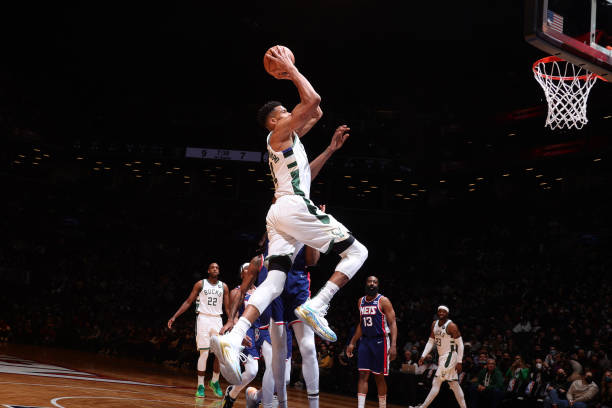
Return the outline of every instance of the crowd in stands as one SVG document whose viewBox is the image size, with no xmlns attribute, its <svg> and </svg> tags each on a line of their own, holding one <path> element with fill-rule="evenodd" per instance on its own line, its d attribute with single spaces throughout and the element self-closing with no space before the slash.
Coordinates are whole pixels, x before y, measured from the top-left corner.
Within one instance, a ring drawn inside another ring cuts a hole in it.
<svg viewBox="0 0 612 408">
<path fill-rule="evenodd" d="M 398 357 L 392 364 L 389 380 L 389 401 L 405 405 L 422 402 L 429 389 L 438 356 L 431 355 L 421 367 L 416 364 L 424 348 L 438 304 L 450 305 L 450 318 L 458 324 L 466 346 L 461 381 L 469 407 L 495 407 L 520 403 L 544 406 L 611 407 L 612 395 L 610 348 L 612 337 L 610 270 L 611 265 L 609 199 L 603 191 L 596 197 L 537 207 L 497 202 L 495 215 L 465 207 L 423 210 L 419 216 L 395 221 L 396 234 L 388 235 L 388 223 L 355 233 L 369 248 L 370 256 L 363 270 L 332 302 L 328 318 L 340 339 L 333 344 L 317 340 L 322 390 L 355 395 L 357 381 L 356 358 L 349 359 L 343 352 L 358 321 L 357 303 L 369 274 L 379 276 L 381 292 L 393 302 L 398 322 Z M 170 331 L 164 323 L 188 295 L 194 281 L 204 278 L 208 262 L 220 263 L 221 277 L 231 288 L 238 284 L 239 265 L 250 257 L 263 228 L 262 221 L 245 212 L 243 204 L 201 199 L 195 203 L 188 197 L 156 197 L 112 191 L 82 193 L 33 184 L 2 201 L 0 227 L 4 232 L 0 249 L 0 278 L 5 306 L 0 309 L 0 342 L 34 344 L 82 349 L 101 354 L 130 356 L 195 371 L 194 315 L 184 314 Z M 311 270 L 313 291 L 320 287 L 337 261 L 331 254 Z M 302 387 L 299 350 L 294 346 L 292 386 Z M 348 213 L 338 216 L 350 227 L 359 225 L 359 217 Z M 451 406 L 453 399 L 443 391 L 433 406 Z M 237 238 L 241 228 L 248 238 Z"/>
</svg>

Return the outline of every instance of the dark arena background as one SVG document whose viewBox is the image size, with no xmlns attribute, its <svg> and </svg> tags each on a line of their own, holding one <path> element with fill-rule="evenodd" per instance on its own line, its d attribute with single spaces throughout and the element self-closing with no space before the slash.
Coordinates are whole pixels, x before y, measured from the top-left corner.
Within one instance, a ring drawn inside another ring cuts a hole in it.
<svg viewBox="0 0 612 408">
<path fill-rule="evenodd" d="M 320 370 L 320 407 L 349 407 L 357 405 L 358 359 L 346 357 L 345 349 L 360 319 L 357 304 L 369 275 L 378 276 L 381 292 L 393 303 L 397 322 L 397 358 L 389 364 L 387 403 L 391 408 L 421 404 L 431 388 L 436 357 L 418 366 L 438 305 L 447 304 L 466 344 L 460 383 L 468 407 L 551 407 L 551 393 L 591 375 L 597 389 L 587 407 L 612 407 L 611 341 L 612 193 L 612 85 L 598 79 L 588 99 L 587 124 L 580 130 L 550 130 L 544 126 L 548 105 L 532 73 L 533 62 L 547 55 L 524 40 L 525 5 L 518 1 L 418 2 L 328 0 L 307 2 L 101 2 L 4 4 L 1 11 L 0 104 L 0 406 L 75 407 L 140 407 L 223 406 L 207 387 L 205 399 L 193 397 L 197 384 L 193 308 L 186 311 L 169 330 L 166 323 L 214 261 L 220 265 L 220 278 L 232 289 L 240 283 L 239 266 L 254 257 L 273 195 L 265 141 L 267 132 L 256 123 L 256 110 L 268 100 L 279 100 L 291 110 L 300 99 L 293 83 L 274 79 L 263 70 L 263 55 L 270 46 L 281 44 L 293 50 L 297 66 L 321 96 L 322 120 L 302 139 L 311 160 L 326 148 L 337 125 L 351 127 L 349 140 L 331 158 L 311 186 L 311 199 L 347 226 L 369 250 L 369 258 L 356 276 L 333 298 L 327 317 L 339 340 L 332 344 L 316 338 Z M 294 341 L 288 406 L 308 407 L 299 351 Z M 310 271 L 313 295 L 327 281 L 340 257 L 328 253 Z M 480 389 L 491 357 L 504 380 L 483 399 Z M 443 384 L 431 407 L 459 407 L 449 387 Z M 371 377 L 365 406 L 377 407 L 377 386 Z M 602 15 L 612 21 L 610 0 L 597 2 Z M 252 385 L 260 388 L 265 361 Z M 206 381 L 211 377 L 213 359 L 209 357 Z M 234 406 L 246 406 L 243 391 Z"/>
</svg>

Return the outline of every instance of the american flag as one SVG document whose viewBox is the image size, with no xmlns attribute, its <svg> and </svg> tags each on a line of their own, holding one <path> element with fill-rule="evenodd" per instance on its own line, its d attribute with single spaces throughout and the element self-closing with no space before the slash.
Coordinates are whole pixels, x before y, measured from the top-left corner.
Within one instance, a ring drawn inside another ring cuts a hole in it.
<svg viewBox="0 0 612 408">
<path fill-rule="evenodd" d="M 563 33 L 563 20 L 564 22 L 563 16 L 559 15 L 554 12 L 550 10 L 547 10 L 547 24 L 551 29 L 556 31 L 560 33 Z"/>
</svg>

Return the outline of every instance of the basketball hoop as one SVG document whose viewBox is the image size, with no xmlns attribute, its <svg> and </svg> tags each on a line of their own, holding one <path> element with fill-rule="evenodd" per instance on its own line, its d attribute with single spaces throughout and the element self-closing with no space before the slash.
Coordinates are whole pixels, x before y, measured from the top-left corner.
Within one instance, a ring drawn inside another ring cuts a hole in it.
<svg viewBox="0 0 612 408">
<path fill-rule="evenodd" d="M 549 56 L 536 61 L 533 65 L 534 76 L 544 90 L 548 106 L 548 113 L 545 126 L 549 126 L 552 130 L 565 128 L 569 129 L 573 128 L 580 129 L 588 122 L 586 115 L 587 100 L 591 89 L 599 76 L 569 62 L 555 56 Z"/>
</svg>

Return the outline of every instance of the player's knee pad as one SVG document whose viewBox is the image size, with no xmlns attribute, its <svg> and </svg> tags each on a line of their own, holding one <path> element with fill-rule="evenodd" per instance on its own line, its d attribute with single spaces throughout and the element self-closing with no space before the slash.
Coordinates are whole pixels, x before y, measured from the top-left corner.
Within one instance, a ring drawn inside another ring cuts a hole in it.
<svg viewBox="0 0 612 408">
<path fill-rule="evenodd" d="M 282 293 L 286 279 L 286 273 L 279 270 L 269 270 L 267 277 L 257 288 L 250 297 L 249 304 L 253 305 L 261 313 L 269 306 L 272 301 Z"/>
<path fill-rule="evenodd" d="M 346 275 L 350 279 L 352 278 L 364 263 L 368 256 L 368 251 L 366 247 L 351 236 L 353 240 L 352 244 L 345 249 L 340 254 L 342 259 L 337 266 L 336 270 Z M 343 243 L 341 241 L 338 245 Z"/>
<path fill-rule="evenodd" d="M 268 263 L 268 271 L 277 270 L 287 273 L 291 268 L 292 262 L 290 256 L 286 255 L 281 255 L 279 256 L 273 256 L 269 258 Z"/>
</svg>

